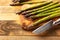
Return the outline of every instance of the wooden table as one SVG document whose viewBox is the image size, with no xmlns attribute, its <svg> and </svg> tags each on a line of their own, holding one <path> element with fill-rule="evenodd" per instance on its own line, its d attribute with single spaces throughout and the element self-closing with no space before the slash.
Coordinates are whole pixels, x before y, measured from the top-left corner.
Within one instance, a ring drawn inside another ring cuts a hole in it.
<svg viewBox="0 0 60 40">
<path fill-rule="evenodd" d="M 49 32 L 48 35 L 44 36 L 37 36 L 37 35 L 30 32 L 25 31 L 21 29 L 22 30 L 18 31 L 20 36 L 13 36 L 11 35 L 16 35 L 12 32 L 11 32 L 8 34 L 12 36 L 0 36 L 0 40 L 60 40 L 60 29 L 52 31 L 54 30 L 51 31 L 53 32 Z M 21 7 L 20 9 L 20 6 L 17 6 L 13 7 L 8 5 L 11 3 L 11 0 L 1 0 L 0 3 L 0 20 L 4 20 L 2 21 L 6 20 L 13 21 L 13 20 L 18 23 L 20 23 L 22 21 L 18 19 L 21 17 L 23 16 L 18 17 L 20 16 L 16 15 L 16 12 L 20 11 Z M 30 21 L 26 20 L 24 21 L 30 23 Z M 55 1 L 56 0 L 54 0 L 54 1 Z M 9 22 L 8 21 L 8 23 L 9 23 Z M 27 24 L 27 23 L 26 22 L 26 24 Z M 50 36 L 49 37 L 49 35 L 50 35 Z"/>
</svg>

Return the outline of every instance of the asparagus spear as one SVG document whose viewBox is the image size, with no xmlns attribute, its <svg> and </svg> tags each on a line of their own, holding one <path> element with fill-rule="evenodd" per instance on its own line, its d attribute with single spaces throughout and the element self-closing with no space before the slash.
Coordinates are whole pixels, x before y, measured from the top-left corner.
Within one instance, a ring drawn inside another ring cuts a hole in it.
<svg viewBox="0 0 60 40">
<path fill-rule="evenodd" d="M 10 6 L 20 6 L 22 4 L 12 3 L 14 4 L 10 4 Z"/>
<path fill-rule="evenodd" d="M 39 10 L 26 15 L 24 16 L 27 17 L 28 17 L 35 14 L 43 12 L 49 10 L 58 6 L 60 6 L 60 4 L 56 4 L 54 5 L 49 7 L 42 10 Z"/>
<path fill-rule="evenodd" d="M 51 3 L 42 7 L 41 7 L 28 11 L 22 13 L 23 15 L 27 14 L 31 14 L 35 12 L 35 11 L 42 10 L 45 8 L 50 7 L 50 6 L 58 3 L 59 2 L 54 2 L 56 3 Z"/>
<path fill-rule="evenodd" d="M 24 30 L 29 30 L 27 31 L 33 30 L 38 27 L 37 26 L 37 25 L 43 22 L 51 19 L 55 17 L 60 17 L 60 12 L 58 12 L 53 14 L 52 14 L 48 16 L 38 20 L 32 24 L 27 27 L 23 27 Z"/>
<path fill-rule="evenodd" d="M 52 3 L 52 1 L 48 1 L 50 2 L 45 2 L 41 4 L 41 3 L 38 5 L 33 6 L 29 8 L 22 10 L 16 14 L 19 14 L 25 11 L 26 11 L 36 8 L 40 7 L 47 4 Z"/>
<path fill-rule="evenodd" d="M 26 2 L 18 3 L 14 4 L 16 3 L 10 4 L 10 6 L 17 6 L 25 4 L 30 4 L 41 3 L 46 2 L 44 1 L 40 2 Z"/>
<path fill-rule="evenodd" d="M 30 1 L 28 0 L 12 0 L 13 4 L 14 3 L 20 2 L 19 3 Z"/>
<path fill-rule="evenodd" d="M 45 1 L 33 2 L 29 1 L 27 2 L 23 2 L 19 4 L 31 4 L 40 3 L 44 3 Z"/>
<path fill-rule="evenodd" d="M 54 8 L 54 9 L 43 12 L 40 14 L 40 13 L 36 15 L 32 16 L 30 16 L 30 18 L 35 19 L 36 18 L 45 16 L 50 15 L 59 11 L 60 11 L 60 7 L 56 8 Z"/>
</svg>

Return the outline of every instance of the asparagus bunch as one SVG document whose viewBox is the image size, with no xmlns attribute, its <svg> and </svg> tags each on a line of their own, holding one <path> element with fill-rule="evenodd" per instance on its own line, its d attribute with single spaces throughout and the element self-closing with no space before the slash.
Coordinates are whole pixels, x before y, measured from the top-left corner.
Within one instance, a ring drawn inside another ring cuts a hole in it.
<svg viewBox="0 0 60 40">
<path fill-rule="evenodd" d="M 48 1 L 50 2 L 45 2 L 41 4 L 41 3 L 38 5 L 33 6 L 29 8 L 22 10 L 21 11 L 16 14 L 19 14 L 25 12 L 29 10 L 35 9 L 42 6 L 46 5 L 50 3 L 52 3 L 52 1 Z"/>
<path fill-rule="evenodd" d="M 22 13 L 23 15 L 27 14 L 28 16 L 30 14 L 31 15 L 35 12 L 36 14 L 36 11 L 43 10 L 45 8 L 47 8 L 51 6 L 51 5 L 58 4 L 58 2 L 54 2 L 56 3 L 51 3 L 42 7 L 40 7 L 36 9 L 29 11 L 28 11 L 24 13 Z"/>
<path fill-rule="evenodd" d="M 44 16 L 46 17 L 42 17 L 44 18 L 38 20 L 32 24 L 27 27 L 23 27 L 23 29 L 28 30 L 33 30 L 38 27 L 37 25 L 45 21 L 49 20 L 53 18 L 58 17 L 60 16 L 60 6 L 59 8 L 60 4 L 57 3 L 59 2 L 52 3 L 52 1 L 48 1 L 50 2 L 45 2 L 41 4 L 39 2 L 39 5 L 36 5 L 32 7 L 22 10 L 19 12 L 18 13 L 18 14 L 22 13 L 22 14 L 26 16 L 24 17 L 30 17 L 34 19 L 35 18 Z M 25 3 L 20 3 L 23 4 Z M 35 16 L 35 14 L 36 14 L 36 15 Z M 33 17 L 33 15 L 34 15 L 34 16 Z"/>
<path fill-rule="evenodd" d="M 55 3 L 50 2 L 47 4 L 46 2 L 47 6 L 45 5 L 41 7 L 39 7 L 35 9 L 26 11 L 22 13 L 23 15 L 31 13 L 36 11 L 41 10 L 52 5 L 53 4 Z M 57 1 L 56 3 L 58 3 Z"/>
<path fill-rule="evenodd" d="M 32 24 L 27 27 L 25 27 L 22 29 L 29 30 L 33 30 L 38 27 L 37 26 L 37 25 L 43 22 L 53 18 L 55 17 L 59 17 L 60 16 L 60 12 L 58 12 L 53 14 L 52 14 L 48 16 L 38 20 Z"/>
<path fill-rule="evenodd" d="M 54 4 L 56 5 L 51 5 L 51 6 L 42 10 L 39 10 L 26 15 L 24 16 L 27 17 L 28 17 L 35 14 L 43 12 L 51 9 L 56 7 L 60 6 L 60 4 Z"/>
<path fill-rule="evenodd" d="M 36 15 L 32 16 L 29 17 L 33 19 L 37 18 L 47 16 L 57 12 L 60 11 L 60 7 L 59 7 L 57 8 L 56 8 L 43 12 L 40 14 L 40 13 Z"/>
</svg>

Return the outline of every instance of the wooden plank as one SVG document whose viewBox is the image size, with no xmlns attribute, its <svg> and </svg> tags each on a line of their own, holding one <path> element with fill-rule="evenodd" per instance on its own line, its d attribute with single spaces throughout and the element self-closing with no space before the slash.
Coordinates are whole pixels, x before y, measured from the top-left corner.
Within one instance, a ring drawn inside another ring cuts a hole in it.
<svg viewBox="0 0 60 40">
<path fill-rule="evenodd" d="M 15 6 L 16 7 L 8 6 L 0 6 L 0 14 L 3 13 L 12 13 L 16 14 L 17 11 L 18 13 L 21 9 L 19 5 L 19 7 Z"/>
<path fill-rule="evenodd" d="M 15 20 L 16 22 L 16 14 L 15 13 L 21 10 L 19 9 L 21 8 L 20 6 L 16 7 L 18 6 L 13 7 L 8 5 L 11 3 L 11 0 L 3 0 L 5 1 L 1 0 L 0 3 L 0 20 L 6 20 L 4 19 L 8 20 L 8 19 L 11 20 Z M 23 38 L 26 36 L 30 36 L 28 37 L 29 38 L 33 39 L 32 38 L 36 39 L 40 40 L 39 39 L 38 37 L 36 38 L 35 35 L 37 34 L 34 34 L 31 32 L 26 31 L 22 30 L 17 31 L 18 34 L 14 34 L 14 32 L 10 32 L 9 35 L 17 35 L 24 36 Z M 56 30 L 52 32 L 49 32 L 48 35 L 54 36 L 53 35 L 55 36 L 58 35 L 59 37 L 60 33 L 60 29 Z M 27 20 L 23 21 L 27 24 L 31 24 L 30 23 L 31 22 Z M 21 23 L 21 20 L 18 20 L 19 23 Z M 30 37 L 31 36 L 33 36 L 35 37 Z M 20 15 L 19 19 L 21 17 Z M 2 17 L 3 19 L 1 19 Z M 26 22 L 30 22 L 28 23 Z M 3 4 L 3 5 L 2 6 L 2 4 Z M 22 8 L 23 8 L 24 7 L 22 7 Z M 11 19 L 9 19 L 9 18 L 10 18 Z M 15 31 L 15 33 L 16 33 L 16 32 Z M 49 39 L 49 38 L 48 37 L 48 39 Z M 47 35 L 47 34 L 46 34 L 46 35 Z M 26 38 L 27 39 L 27 37 Z"/>
<path fill-rule="evenodd" d="M 60 37 L 54 36 L 50 37 L 52 36 L 48 37 L 50 36 L 46 37 L 45 37 L 33 36 L 0 36 L 0 40 L 60 40 Z"/>
<path fill-rule="evenodd" d="M 11 0 L 3 0 L 5 1 L 1 0 L 0 1 L 0 6 L 9 6 L 9 5 L 11 2 Z"/>
<path fill-rule="evenodd" d="M 6 35 L 14 36 L 12 35 L 17 36 L 17 35 L 20 36 L 38 36 L 35 34 L 34 34 L 30 31 L 24 31 L 21 27 L 21 25 L 17 24 L 15 20 L 0 20 L 0 35 L 5 35 L 2 33 L 6 33 Z M 60 33 L 60 29 L 56 30 L 52 30 L 48 32 L 46 32 L 48 33 L 42 36 L 60 36 L 59 31 Z M 37 35 L 39 36 L 41 36 L 41 35 Z M 2 25 L 3 25 L 4 26 L 2 26 Z M 2 28 L 3 27 L 3 30 Z"/>
<path fill-rule="evenodd" d="M 18 16 L 17 14 L 16 16 L 16 12 L 20 11 L 20 7 L 16 7 L 15 9 L 15 7 L 7 6 L 0 6 L 0 20 L 17 20 Z"/>
<path fill-rule="evenodd" d="M 48 33 L 49 35 L 46 34 L 47 35 L 42 37 L 42 36 L 38 36 L 36 34 L 34 34 L 32 32 L 25 31 L 21 29 L 19 31 L 10 31 L 8 35 L 10 35 L 10 36 L 2 36 L 2 35 L 0 36 L 0 40 L 60 40 L 60 29 L 53 31 L 52 33 L 51 32 Z M 21 23 L 21 20 L 19 18 L 20 18 L 18 15 L 15 14 L 17 12 L 20 11 L 20 6 L 17 7 L 16 5 L 15 7 L 9 6 L 9 4 L 13 3 L 11 2 L 12 0 L 0 0 L 0 22 L 2 20 L 6 22 L 6 20 L 10 20 L 10 22 L 14 21 L 15 22 L 17 21 L 18 23 Z M 0 30 L 0 33 L 3 33 L 4 34 L 4 31 L 1 32 L 1 30 Z M 29 21 L 25 21 L 30 23 Z M 20 35 L 20 36 L 17 36 L 17 35 Z M 16 18 L 18 18 L 17 20 Z M 53 35 L 55 35 L 53 36 Z M 57 35 L 59 35 L 57 36 Z M 54 0 L 55 1 L 55 0 Z M 3 4 L 3 5 L 2 5 Z M 0 25 L 1 26 L 1 25 Z M 50 35 L 50 36 L 49 36 Z"/>
</svg>

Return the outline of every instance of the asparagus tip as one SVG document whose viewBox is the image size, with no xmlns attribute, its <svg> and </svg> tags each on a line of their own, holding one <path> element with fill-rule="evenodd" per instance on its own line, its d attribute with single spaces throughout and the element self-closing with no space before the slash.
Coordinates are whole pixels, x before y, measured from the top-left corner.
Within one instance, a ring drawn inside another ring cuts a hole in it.
<svg viewBox="0 0 60 40">
<path fill-rule="evenodd" d="M 22 15 L 25 15 L 23 12 Z"/>
<path fill-rule="evenodd" d="M 27 27 L 22 27 L 22 29 L 27 31 L 31 31 L 31 29 Z"/>
<path fill-rule="evenodd" d="M 15 13 L 19 15 L 22 14 L 21 11 L 19 12 Z"/>
<path fill-rule="evenodd" d="M 27 15 L 23 15 L 27 18 L 30 16 Z"/>
<path fill-rule="evenodd" d="M 21 28 L 25 30 L 27 31 L 31 31 L 35 29 L 36 28 L 32 26 L 34 25 L 28 25 L 30 26 L 25 27 L 27 26 Z"/>
<path fill-rule="evenodd" d="M 10 6 L 16 6 L 14 4 L 10 4 Z"/>
<path fill-rule="evenodd" d="M 12 3 L 14 4 L 10 4 L 10 6 L 20 6 L 22 4 L 16 4 Z"/>
<path fill-rule="evenodd" d="M 28 13 L 24 12 L 23 11 L 22 15 L 26 15 Z"/>
</svg>

